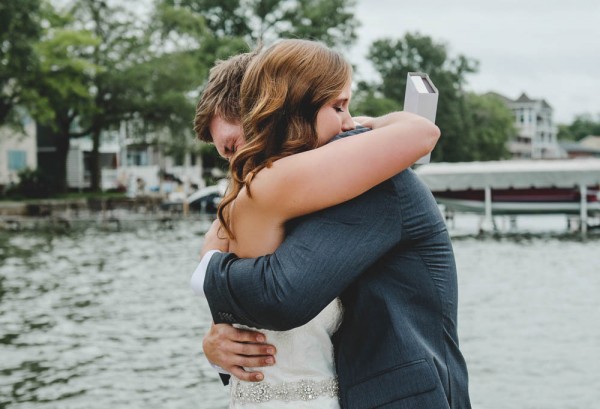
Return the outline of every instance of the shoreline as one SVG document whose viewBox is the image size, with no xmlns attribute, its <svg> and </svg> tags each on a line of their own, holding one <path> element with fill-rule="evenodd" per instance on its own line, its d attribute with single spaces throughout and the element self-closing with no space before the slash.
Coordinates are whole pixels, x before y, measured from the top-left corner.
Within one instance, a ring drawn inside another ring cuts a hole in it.
<svg viewBox="0 0 600 409">
<path fill-rule="evenodd" d="M 199 212 L 187 212 L 182 202 L 165 202 L 161 196 L 139 196 L 134 198 L 124 197 L 90 198 L 84 199 L 47 199 L 20 201 L 0 201 L 0 231 L 18 232 L 23 231 L 66 231 L 74 229 L 83 229 L 91 227 L 98 227 L 102 229 L 117 230 L 135 228 L 147 223 L 158 223 L 161 227 L 172 228 L 174 222 L 182 220 L 204 220 L 211 217 L 211 214 Z"/>
</svg>

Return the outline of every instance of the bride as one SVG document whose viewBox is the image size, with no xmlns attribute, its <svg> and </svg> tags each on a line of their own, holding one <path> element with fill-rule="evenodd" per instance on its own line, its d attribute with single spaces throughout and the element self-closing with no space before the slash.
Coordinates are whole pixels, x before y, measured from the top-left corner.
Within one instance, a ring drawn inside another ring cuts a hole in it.
<svg viewBox="0 0 600 409">
<path fill-rule="evenodd" d="M 364 118 L 362 124 L 373 130 L 327 143 L 338 134 L 356 128 L 348 109 L 351 97 L 351 66 L 336 52 L 316 42 L 304 40 L 282 40 L 258 54 L 247 69 L 241 88 L 241 118 L 246 144 L 235 153 L 230 164 L 232 183 L 218 210 L 218 219 L 207 236 L 221 235 L 220 250 L 232 252 L 241 257 L 255 257 L 273 252 L 284 239 L 286 223 L 295 218 L 350 200 L 405 169 L 433 149 L 439 137 L 439 129 L 429 121 L 410 113 L 397 112 L 378 118 Z M 269 342 L 278 349 L 276 366 L 264 368 L 264 381 L 257 383 L 247 382 L 232 378 L 230 408 L 339 408 L 331 337 L 342 320 L 341 304 L 336 300 L 304 326 L 286 332 L 264 331 Z"/>
</svg>

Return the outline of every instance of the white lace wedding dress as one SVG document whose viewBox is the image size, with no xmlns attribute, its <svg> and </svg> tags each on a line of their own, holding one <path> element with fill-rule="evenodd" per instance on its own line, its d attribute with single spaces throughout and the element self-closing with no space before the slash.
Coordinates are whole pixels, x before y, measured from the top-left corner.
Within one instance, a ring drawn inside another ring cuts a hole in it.
<svg viewBox="0 0 600 409">
<path fill-rule="evenodd" d="M 279 409 L 283 408 L 304 409 L 339 409 L 337 394 L 338 390 L 331 337 L 340 325 L 342 318 L 341 303 L 337 298 L 307 324 L 289 331 L 281 332 L 260 330 L 266 335 L 268 342 L 275 345 L 277 349 L 275 366 L 258 368 L 265 376 L 263 382 L 243 382 L 234 377 L 231 378 L 231 391 L 230 408 Z"/>
</svg>

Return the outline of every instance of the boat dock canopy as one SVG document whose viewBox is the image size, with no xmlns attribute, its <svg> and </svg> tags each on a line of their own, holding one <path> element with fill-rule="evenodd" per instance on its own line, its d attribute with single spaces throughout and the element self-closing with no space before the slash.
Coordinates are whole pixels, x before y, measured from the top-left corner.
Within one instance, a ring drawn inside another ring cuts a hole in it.
<svg viewBox="0 0 600 409">
<path fill-rule="evenodd" d="M 514 160 L 479 162 L 449 163 L 431 163 L 420 166 L 415 171 L 432 191 L 446 191 L 489 188 L 494 189 L 523 188 L 553 188 L 567 188 L 579 186 L 600 186 L 600 158 L 587 158 L 585 159 L 555 160 Z"/>
</svg>

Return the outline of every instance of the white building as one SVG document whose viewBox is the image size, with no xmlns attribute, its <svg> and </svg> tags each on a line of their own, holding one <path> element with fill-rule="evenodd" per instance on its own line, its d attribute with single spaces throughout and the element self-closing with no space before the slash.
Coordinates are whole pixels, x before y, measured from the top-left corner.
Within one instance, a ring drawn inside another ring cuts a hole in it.
<svg viewBox="0 0 600 409">
<path fill-rule="evenodd" d="M 27 168 L 34 170 L 37 168 L 37 154 L 36 127 L 34 122 L 28 117 L 24 117 L 23 122 L 24 132 L 19 131 L 8 126 L 0 127 L 0 186 L 6 186 L 10 184 L 18 182 L 18 173 Z"/>
<path fill-rule="evenodd" d="M 103 190 L 124 189 L 133 194 L 140 194 L 146 192 L 158 192 L 169 193 L 178 189 L 187 191 L 191 185 L 203 187 L 204 183 L 202 176 L 202 163 L 200 157 L 189 153 L 185 154 L 182 163 L 178 164 L 173 157 L 166 155 L 158 148 L 156 143 L 146 142 L 127 137 L 127 125 L 124 121 L 119 129 L 103 133 L 100 146 L 101 180 Z M 92 149 L 92 139 L 86 137 L 71 140 L 70 148 L 67 161 L 67 179 L 69 188 L 83 189 L 89 187 L 91 174 L 89 159 Z M 138 190 L 143 186 L 144 192 Z M 179 187 L 177 181 L 181 182 Z"/>
<path fill-rule="evenodd" d="M 141 185 L 146 193 L 151 191 L 167 193 L 178 190 L 186 192 L 193 186 L 204 187 L 202 161 L 200 156 L 187 152 L 178 164 L 173 157 L 162 152 L 157 143 L 141 142 L 127 136 L 125 123 L 117 130 L 103 132 L 100 149 L 101 185 L 102 190 L 123 189 L 129 190 L 134 185 L 137 194 Z M 55 157 L 38 160 L 40 154 L 53 155 L 57 148 L 52 145 L 53 141 L 38 144 L 38 130 L 34 121 L 28 115 L 23 115 L 22 124 L 25 132 L 6 126 L 0 128 L 0 191 L 6 186 L 18 183 L 18 173 L 27 168 L 34 170 L 46 163 L 56 162 Z M 91 137 L 71 138 L 67 161 L 67 188 L 83 190 L 91 186 L 90 160 L 92 149 Z M 196 142 L 190 137 L 190 144 Z"/>
<path fill-rule="evenodd" d="M 67 159 L 67 187 L 74 189 L 80 189 L 89 188 L 91 184 L 90 157 L 92 150 L 92 139 L 84 138 L 71 139 Z M 118 166 L 119 146 L 112 143 L 102 143 L 100 147 L 100 159 L 102 189 L 107 190 L 116 187 L 115 182 Z"/>
<path fill-rule="evenodd" d="M 496 93 L 492 93 L 502 99 L 514 115 L 517 134 L 513 140 L 509 142 L 508 148 L 514 158 L 526 158 L 539 159 L 560 158 L 564 157 L 564 152 L 557 142 L 557 128 L 554 123 L 553 118 L 553 109 L 544 99 L 531 99 L 523 92 L 516 101 Z"/>
</svg>

